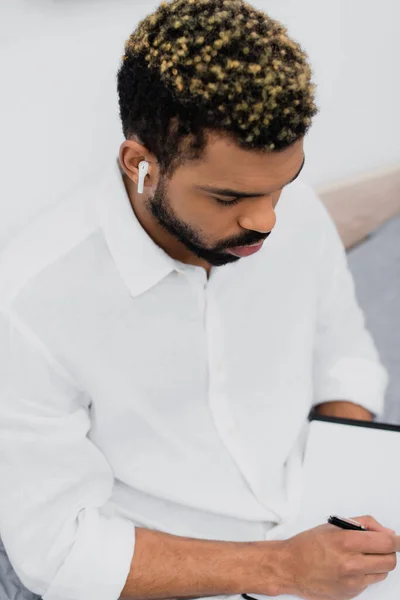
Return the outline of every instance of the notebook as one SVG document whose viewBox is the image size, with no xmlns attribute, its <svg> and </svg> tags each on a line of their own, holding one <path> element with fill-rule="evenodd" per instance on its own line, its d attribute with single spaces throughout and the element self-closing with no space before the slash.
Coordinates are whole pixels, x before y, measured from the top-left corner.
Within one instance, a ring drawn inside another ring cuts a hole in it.
<svg viewBox="0 0 400 600">
<path fill-rule="evenodd" d="M 400 536 L 400 426 L 382 423 L 358 421 L 320 416 L 311 412 L 308 436 L 304 456 L 304 488 L 300 512 L 296 520 L 285 531 L 283 539 L 326 522 L 329 515 L 334 514 L 348 518 L 354 518 L 363 515 L 371 515 L 384 526 L 395 530 Z M 385 581 L 371 585 L 357 597 L 361 600 L 400 600 L 400 554 L 398 554 L 398 564 L 395 570 L 391 572 Z M 262 600 L 269 597 L 249 593 L 250 597 Z M 287 600 L 293 600 L 298 597 L 284 595 L 278 597 Z"/>
</svg>

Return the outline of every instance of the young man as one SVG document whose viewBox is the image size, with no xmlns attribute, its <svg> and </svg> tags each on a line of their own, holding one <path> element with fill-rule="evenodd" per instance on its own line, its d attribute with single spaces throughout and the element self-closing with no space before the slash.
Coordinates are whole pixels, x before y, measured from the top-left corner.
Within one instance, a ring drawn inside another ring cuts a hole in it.
<svg viewBox="0 0 400 600">
<path fill-rule="evenodd" d="M 345 252 L 333 222 L 315 193 L 297 178 L 304 164 L 304 137 L 316 110 L 306 54 L 279 23 L 239 0 L 175 0 L 146 17 L 128 40 L 117 81 L 125 139 L 110 173 L 65 201 L 23 231 L 2 253 L 0 273 L 0 529 L 10 561 L 24 585 L 47 600 L 101 600 L 233 596 L 247 592 L 270 595 L 295 594 L 307 599 L 353 597 L 370 584 L 384 579 L 396 563 L 394 533 L 366 516 L 363 521 L 372 531 L 361 535 L 325 525 L 285 540 L 284 526 L 300 505 L 298 482 L 310 408 L 317 405 L 323 413 L 369 420 L 382 412 L 387 377 L 356 300 Z M 148 167 L 143 192 L 137 188 L 141 163 Z"/>
</svg>

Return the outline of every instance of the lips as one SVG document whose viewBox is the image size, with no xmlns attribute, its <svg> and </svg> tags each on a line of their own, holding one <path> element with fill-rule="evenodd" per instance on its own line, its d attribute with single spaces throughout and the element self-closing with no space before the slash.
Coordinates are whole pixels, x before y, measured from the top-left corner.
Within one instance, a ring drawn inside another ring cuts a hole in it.
<svg viewBox="0 0 400 600">
<path fill-rule="evenodd" d="M 246 257 L 256 253 L 257 252 L 262 248 L 264 242 L 262 242 L 255 245 L 249 246 L 240 246 L 232 248 L 229 248 L 227 251 L 235 256 L 240 257 Z"/>
</svg>

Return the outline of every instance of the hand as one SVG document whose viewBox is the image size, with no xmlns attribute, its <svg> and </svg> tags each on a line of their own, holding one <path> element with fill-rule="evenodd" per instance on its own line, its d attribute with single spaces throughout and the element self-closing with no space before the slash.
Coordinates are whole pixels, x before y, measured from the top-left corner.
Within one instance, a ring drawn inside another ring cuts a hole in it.
<svg viewBox="0 0 400 600">
<path fill-rule="evenodd" d="M 346 401 L 329 401 L 318 405 L 314 409 L 317 414 L 339 418 L 343 418 L 367 421 L 373 421 L 373 415 L 363 407 L 354 403 Z"/>
<path fill-rule="evenodd" d="M 371 531 L 344 530 L 330 524 L 325 524 L 299 534 L 284 541 L 282 558 L 287 588 L 282 593 L 296 595 L 307 600 L 349 600 L 359 595 L 371 584 L 383 581 L 396 566 L 397 562 L 396 552 L 400 551 L 400 536 L 396 536 L 393 530 L 385 528 L 370 516 L 353 517 Z"/>
</svg>

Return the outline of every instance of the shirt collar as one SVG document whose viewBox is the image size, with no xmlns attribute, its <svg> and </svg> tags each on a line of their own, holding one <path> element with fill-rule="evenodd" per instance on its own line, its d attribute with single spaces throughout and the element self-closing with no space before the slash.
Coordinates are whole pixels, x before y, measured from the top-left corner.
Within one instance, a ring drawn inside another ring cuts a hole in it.
<svg viewBox="0 0 400 600">
<path fill-rule="evenodd" d="M 99 197 L 95 199 L 106 241 L 113 259 L 125 283 L 133 296 L 136 296 L 143 293 L 158 283 L 176 268 L 175 261 L 161 248 L 156 244 L 143 228 L 137 218 L 131 205 L 122 176 L 118 158 L 100 184 Z"/>
</svg>

